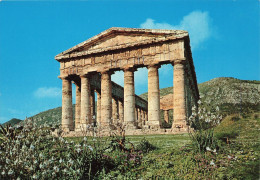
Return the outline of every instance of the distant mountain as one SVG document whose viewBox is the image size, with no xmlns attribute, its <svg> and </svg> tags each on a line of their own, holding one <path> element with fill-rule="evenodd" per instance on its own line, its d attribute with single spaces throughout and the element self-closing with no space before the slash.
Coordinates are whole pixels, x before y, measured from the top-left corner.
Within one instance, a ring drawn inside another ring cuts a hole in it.
<svg viewBox="0 0 260 180">
<path fill-rule="evenodd" d="M 255 111 L 260 111 L 260 81 L 241 80 L 233 78 L 222 77 L 220 78 L 215 78 L 209 81 L 202 83 L 198 85 L 199 91 L 203 102 L 209 103 L 214 106 L 219 106 L 222 114 L 230 114 L 239 112 L 244 113 Z M 59 124 L 61 120 L 61 107 L 51 109 L 40 113 L 27 119 L 32 119 L 38 124 L 42 124 L 46 123 L 51 124 Z M 173 97 L 168 94 L 172 94 L 173 90 L 174 89 L 171 87 L 160 89 L 160 94 L 161 98 L 164 96 L 171 98 Z M 148 93 L 143 93 L 145 94 L 139 95 L 143 98 L 147 100 Z M 170 111 L 170 119 L 172 119 L 172 111 Z M 161 111 L 161 118 L 163 118 L 163 115 Z M 74 105 L 73 110 L 74 112 Z"/>
<path fill-rule="evenodd" d="M 14 118 L 8 121 L 1 125 L 5 126 L 9 124 L 13 126 L 16 124 L 20 123 L 22 120 L 20 119 Z"/>
</svg>

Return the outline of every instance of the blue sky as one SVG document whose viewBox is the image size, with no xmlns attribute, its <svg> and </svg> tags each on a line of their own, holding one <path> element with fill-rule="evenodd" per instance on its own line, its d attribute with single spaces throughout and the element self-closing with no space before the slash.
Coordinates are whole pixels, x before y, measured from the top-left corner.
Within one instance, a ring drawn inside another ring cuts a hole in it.
<svg viewBox="0 0 260 180">
<path fill-rule="evenodd" d="M 233 77 L 241 79 L 254 80 L 260 80 L 259 45 L 260 40 L 259 26 L 260 20 L 259 1 L 157 1 L 108 1 L 68 1 L 64 2 L 58 1 L 0 1 L 0 124 L 15 117 L 22 119 L 36 114 L 42 111 L 61 106 L 61 80 L 57 78 L 59 74 L 59 64 L 53 57 L 59 53 L 111 27 L 151 28 L 172 29 L 181 29 L 188 30 L 190 34 L 193 56 L 198 83 L 204 82 L 217 77 Z M 135 73 L 136 83 L 136 94 L 147 92 L 147 69 L 140 69 Z M 167 65 L 160 68 L 160 88 L 168 87 L 173 85 L 172 66 Z M 113 75 L 112 79 L 119 84 L 123 84 L 123 72 L 118 72 Z"/>
</svg>

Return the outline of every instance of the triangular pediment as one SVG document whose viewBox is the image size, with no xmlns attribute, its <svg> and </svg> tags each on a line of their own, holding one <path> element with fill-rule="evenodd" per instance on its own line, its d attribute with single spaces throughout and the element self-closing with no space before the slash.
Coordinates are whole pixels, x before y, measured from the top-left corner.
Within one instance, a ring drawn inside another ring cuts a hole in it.
<svg viewBox="0 0 260 180">
<path fill-rule="evenodd" d="M 187 31 L 179 30 L 170 30 L 150 29 L 146 29 L 126 28 L 111 28 L 107 30 L 71 48 L 57 55 L 56 58 L 77 52 L 89 51 L 100 50 L 111 47 L 114 47 L 122 45 L 130 45 L 134 43 L 142 42 L 172 36 L 181 37 L 188 36 L 188 35 Z"/>
</svg>

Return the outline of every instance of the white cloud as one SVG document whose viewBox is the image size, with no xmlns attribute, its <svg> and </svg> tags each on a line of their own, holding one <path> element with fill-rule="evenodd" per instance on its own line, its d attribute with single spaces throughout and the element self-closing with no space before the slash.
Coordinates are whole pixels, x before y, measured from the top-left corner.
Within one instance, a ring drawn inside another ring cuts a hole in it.
<svg viewBox="0 0 260 180">
<path fill-rule="evenodd" d="M 183 17 L 179 24 L 175 25 L 172 25 L 164 22 L 162 23 L 156 23 L 154 19 L 149 18 L 143 23 L 139 26 L 142 28 L 157 29 L 171 29 L 182 30 L 186 30 L 189 32 L 191 43 L 192 48 L 195 49 L 202 45 L 201 44 L 212 36 L 212 28 L 210 24 L 210 18 L 208 12 L 196 11 L 194 11 Z"/>
<path fill-rule="evenodd" d="M 34 96 L 38 98 L 44 98 L 48 97 L 46 98 L 51 97 L 49 98 L 57 97 L 61 97 L 62 93 L 62 90 L 60 88 L 54 87 L 40 87 L 42 88 L 38 88 L 34 93 Z"/>
</svg>

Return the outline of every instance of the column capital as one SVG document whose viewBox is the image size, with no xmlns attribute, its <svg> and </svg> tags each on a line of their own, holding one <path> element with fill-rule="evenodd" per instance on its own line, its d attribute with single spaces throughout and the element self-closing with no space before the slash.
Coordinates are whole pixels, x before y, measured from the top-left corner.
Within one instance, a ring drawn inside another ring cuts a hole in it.
<svg viewBox="0 0 260 180">
<path fill-rule="evenodd" d="M 158 69 L 162 66 L 159 64 L 151 64 L 147 66 L 148 70 L 150 68 L 157 68 Z"/>
<path fill-rule="evenodd" d="M 89 77 L 89 76 L 88 72 L 87 74 L 82 74 L 80 76 L 79 74 L 80 78 L 85 78 Z"/>
<path fill-rule="evenodd" d="M 135 67 L 124 67 L 123 69 L 124 73 L 125 71 L 129 71 L 133 72 L 137 70 Z"/>
<path fill-rule="evenodd" d="M 103 74 L 109 74 L 110 75 L 114 74 L 114 72 L 109 70 L 105 71 L 107 70 L 103 71 L 98 72 L 102 75 Z"/>
<path fill-rule="evenodd" d="M 187 60 L 174 60 L 172 63 L 172 65 L 175 65 L 180 64 L 185 65 L 187 62 Z"/>
<path fill-rule="evenodd" d="M 72 79 L 68 76 L 60 76 L 58 77 L 62 80 L 70 80 Z"/>
</svg>

